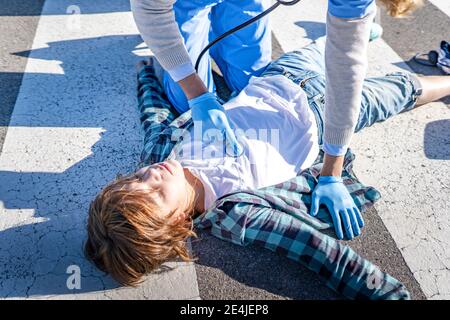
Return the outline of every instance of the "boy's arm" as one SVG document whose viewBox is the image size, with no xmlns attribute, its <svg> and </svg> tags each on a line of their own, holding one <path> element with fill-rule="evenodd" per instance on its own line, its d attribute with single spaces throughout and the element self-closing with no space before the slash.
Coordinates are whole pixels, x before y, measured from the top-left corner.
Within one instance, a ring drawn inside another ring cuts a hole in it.
<svg viewBox="0 0 450 320">
<path fill-rule="evenodd" d="M 270 208 L 252 206 L 243 212 L 237 204 L 228 212 L 221 211 L 218 215 L 214 214 L 210 224 L 212 234 L 224 240 L 240 245 L 255 244 L 284 255 L 293 260 L 300 263 L 318 274 L 326 283 L 329 287 L 351 299 L 410 299 L 409 293 L 401 282 L 383 272 L 369 261 L 361 257 L 350 248 L 295 218 L 283 212 Z"/>
</svg>

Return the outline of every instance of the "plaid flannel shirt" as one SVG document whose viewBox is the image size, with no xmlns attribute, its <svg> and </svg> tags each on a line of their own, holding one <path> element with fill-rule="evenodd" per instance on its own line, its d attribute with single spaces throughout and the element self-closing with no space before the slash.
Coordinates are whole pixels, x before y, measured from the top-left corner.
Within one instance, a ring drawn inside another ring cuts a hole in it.
<svg viewBox="0 0 450 320">
<path fill-rule="evenodd" d="M 362 257 L 349 247 L 323 232 L 333 226 L 326 208 L 320 208 L 317 218 L 308 214 L 311 202 L 312 192 L 316 184 L 323 161 L 322 151 L 313 166 L 301 172 L 294 178 L 280 184 L 251 191 L 237 192 L 223 196 L 217 200 L 212 208 L 194 220 L 196 228 L 208 229 L 216 237 L 240 245 L 256 244 L 283 255 L 302 264 L 319 275 L 329 287 L 351 299 L 410 299 L 409 293 L 402 283 Z M 173 157 L 180 133 L 193 126 L 190 111 L 179 115 L 168 101 L 154 73 L 153 67 L 145 66 L 138 74 L 138 103 L 141 116 L 140 120 L 145 134 L 143 150 L 141 156 L 141 165 L 151 164 Z M 374 204 L 381 196 L 375 188 L 365 186 L 359 182 L 352 170 L 352 163 L 354 157 L 350 149 L 345 156 L 344 169 L 342 175 L 345 184 L 362 213 Z"/>
</svg>

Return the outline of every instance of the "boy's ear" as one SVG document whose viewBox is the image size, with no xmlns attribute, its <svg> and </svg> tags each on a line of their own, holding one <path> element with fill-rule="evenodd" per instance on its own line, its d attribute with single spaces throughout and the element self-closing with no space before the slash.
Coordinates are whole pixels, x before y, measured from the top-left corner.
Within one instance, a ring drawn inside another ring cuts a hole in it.
<svg viewBox="0 0 450 320">
<path fill-rule="evenodd" d="M 178 223 L 187 219 L 188 215 L 186 212 L 181 212 L 177 214 L 176 221 Z"/>
</svg>

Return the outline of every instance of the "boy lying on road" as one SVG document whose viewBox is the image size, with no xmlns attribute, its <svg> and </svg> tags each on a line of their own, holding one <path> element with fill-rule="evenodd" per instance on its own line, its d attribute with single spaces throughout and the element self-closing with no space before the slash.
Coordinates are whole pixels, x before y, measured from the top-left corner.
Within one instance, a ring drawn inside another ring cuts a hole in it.
<svg viewBox="0 0 450 320">
<path fill-rule="evenodd" d="M 245 151 L 238 157 L 227 156 L 227 147 L 211 133 L 208 139 L 198 138 L 201 134 L 195 132 L 194 126 L 177 144 L 174 158 L 144 167 L 131 174 L 117 179 L 105 187 L 96 197 L 90 207 L 87 230 L 89 235 L 84 250 L 88 258 L 122 284 L 135 286 L 145 274 L 156 269 L 167 260 L 179 257 L 187 261 L 191 259 L 186 243 L 187 239 L 195 234 L 193 230 L 194 220 L 202 216 L 220 197 L 241 190 L 252 190 L 281 183 L 294 177 L 313 164 L 319 153 L 322 141 L 324 110 L 325 77 L 324 70 L 324 39 L 322 38 L 300 50 L 284 54 L 269 65 L 261 77 L 254 77 L 239 94 L 223 105 L 229 121 Z M 360 113 L 355 132 L 400 113 L 441 98 L 450 94 L 450 76 L 419 77 L 408 72 L 397 72 L 381 77 L 369 78 L 365 80 Z M 261 229 L 248 229 L 246 235 L 256 242 L 266 242 L 272 237 L 280 238 L 278 243 L 283 242 L 283 237 L 291 236 L 286 230 L 296 230 L 280 216 L 277 221 L 269 221 L 271 217 L 260 214 L 252 223 Z M 364 222 L 358 207 L 348 212 L 333 213 L 329 207 L 337 237 L 351 239 L 361 233 Z M 312 203 L 311 214 L 315 216 L 319 205 Z M 290 255 L 295 255 L 296 245 L 289 245 Z"/>
</svg>

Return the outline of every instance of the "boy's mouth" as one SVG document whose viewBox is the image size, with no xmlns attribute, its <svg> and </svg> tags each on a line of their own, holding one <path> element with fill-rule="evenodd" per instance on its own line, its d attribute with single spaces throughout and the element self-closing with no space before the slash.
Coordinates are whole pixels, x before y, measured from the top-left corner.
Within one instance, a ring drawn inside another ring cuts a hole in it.
<svg viewBox="0 0 450 320">
<path fill-rule="evenodd" d="M 165 163 L 167 162 L 164 162 L 157 164 L 167 171 L 172 175 L 173 175 L 173 173 L 172 169 L 169 164 Z"/>
</svg>

